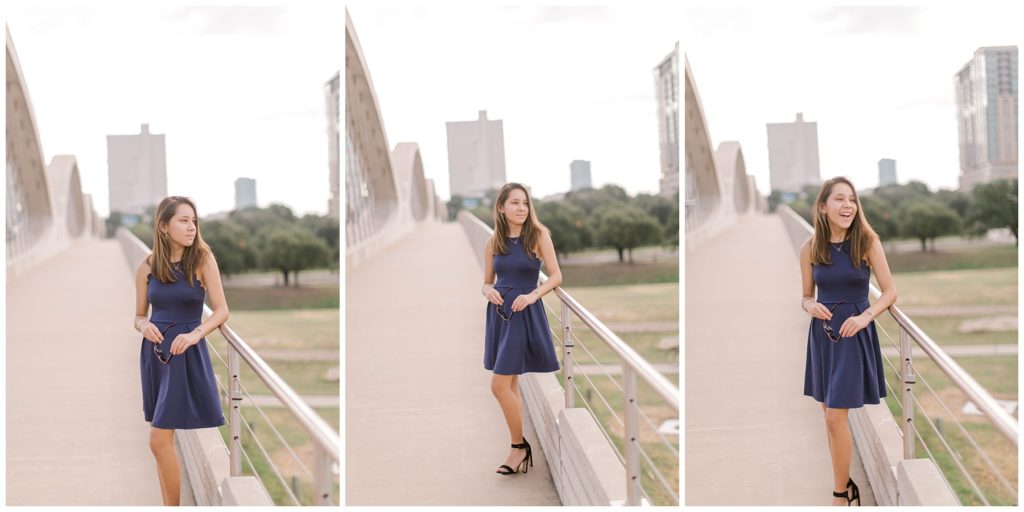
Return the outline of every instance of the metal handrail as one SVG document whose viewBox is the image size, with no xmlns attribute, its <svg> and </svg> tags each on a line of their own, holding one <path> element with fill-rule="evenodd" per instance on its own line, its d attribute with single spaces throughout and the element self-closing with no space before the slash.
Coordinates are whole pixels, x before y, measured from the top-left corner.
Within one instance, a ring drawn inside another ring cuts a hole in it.
<svg viewBox="0 0 1024 512">
<path fill-rule="evenodd" d="M 678 413 L 680 406 L 679 390 L 665 377 L 602 322 L 560 286 L 554 290 L 560 300 L 563 355 L 562 371 L 566 388 L 564 405 L 568 409 L 574 407 L 574 383 L 572 358 L 573 338 L 570 312 L 574 314 L 596 334 L 598 338 L 618 356 L 622 363 L 624 424 L 624 463 L 626 471 L 626 505 L 634 506 L 641 505 L 644 492 L 641 486 L 640 444 L 639 423 L 639 403 L 637 389 L 637 378 L 642 379 L 671 407 Z M 463 210 L 458 214 L 477 228 L 490 235 L 494 231 L 475 216 Z M 546 282 L 548 278 L 542 271 L 538 279 L 541 283 Z"/>
<path fill-rule="evenodd" d="M 315 504 L 320 505 L 333 505 L 333 473 L 331 463 L 340 464 L 340 437 L 236 332 L 225 323 L 217 328 L 228 343 L 228 368 L 231 375 L 230 392 L 231 406 L 229 412 L 228 425 L 231 432 L 229 448 L 230 476 L 241 476 L 241 416 L 239 405 L 242 400 L 240 388 L 240 370 L 239 359 L 240 357 L 298 421 L 315 445 L 314 480 Z M 132 233 L 125 230 L 129 240 L 141 250 L 147 253 L 151 250 Z M 212 309 L 204 303 L 204 318 L 212 314 Z"/>
<path fill-rule="evenodd" d="M 990 393 L 986 390 L 958 364 L 929 336 L 914 323 L 900 308 L 893 304 L 888 308 L 888 312 L 900 327 L 902 332 L 906 332 L 928 356 L 977 407 L 993 424 L 1003 437 L 1018 447 L 1018 422 L 997 403 Z M 808 235 L 813 235 L 813 227 L 786 205 L 780 204 L 777 211 L 792 218 L 798 226 L 804 227 Z M 881 293 L 873 283 L 869 283 L 871 293 L 876 299 Z M 901 360 L 906 361 L 911 358 L 901 350 Z"/>
</svg>

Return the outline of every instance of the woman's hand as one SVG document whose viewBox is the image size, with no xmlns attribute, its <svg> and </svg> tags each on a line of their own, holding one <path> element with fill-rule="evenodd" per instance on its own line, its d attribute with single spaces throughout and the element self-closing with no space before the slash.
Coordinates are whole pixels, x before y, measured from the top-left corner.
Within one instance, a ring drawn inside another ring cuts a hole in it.
<svg viewBox="0 0 1024 512">
<path fill-rule="evenodd" d="M 140 327 L 141 327 L 140 331 L 143 335 L 145 339 L 155 344 L 161 344 L 164 338 L 162 334 L 155 325 L 147 320 L 146 320 L 141 323 Z"/>
<path fill-rule="evenodd" d="M 843 324 L 839 330 L 840 337 L 853 337 L 861 330 L 865 328 L 871 321 L 870 315 L 861 314 L 849 317 Z"/>
<path fill-rule="evenodd" d="M 816 318 L 823 320 L 830 320 L 832 317 L 832 313 L 825 306 L 818 302 L 814 302 L 813 304 L 806 309 L 807 313 Z"/>
<path fill-rule="evenodd" d="M 171 355 L 178 355 L 183 353 L 188 348 L 198 343 L 202 338 L 201 334 L 198 330 L 194 330 L 188 333 L 178 335 L 174 340 L 170 349 Z"/>
<path fill-rule="evenodd" d="M 494 287 L 489 285 L 485 285 L 482 290 L 482 293 L 487 300 L 491 303 L 497 305 L 503 305 L 503 300 L 501 296 Z"/>
<path fill-rule="evenodd" d="M 539 292 L 534 291 L 525 295 L 519 295 L 515 300 L 511 308 L 512 313 L 524 310 L 528 306 L 534 304 L 540 297 Z"/>
</svg>

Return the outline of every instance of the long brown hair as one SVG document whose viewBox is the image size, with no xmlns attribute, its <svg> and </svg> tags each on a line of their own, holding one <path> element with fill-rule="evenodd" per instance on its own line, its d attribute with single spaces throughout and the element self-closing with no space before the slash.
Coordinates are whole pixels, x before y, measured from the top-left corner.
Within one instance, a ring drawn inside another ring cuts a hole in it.
<svg viewBox="0 0 1024 512">
<path fill-rule="evenodd" d="M 179 205 L 185 204 L 191 207 L 196 216 L 196 235 L 192 246 L 185 246 L 181 261 L 181 267 L 190 286 L 194 286 L 197 270 L 202 265 L 209 250 L 209 246 L 203 241 L 200 233 L 198 213 L 194 203 L 188 198 L 180 196 L 170 196 L 165 198 L 159 203 L 154 220 L 154 234 L 153 249 L 149 258 L 151 269 L 151 274 L 163 283 L 176 281 L 171 260 L 171 242 L 169 236 L 163 233 L 160 228 L 171 221 Z"/>
<path fill-rule="evenodd" d="M 831 237 L 831 229 L 826 216 L 821 210 L 825 206 L 834 186 L 841 183 L 849 186 L 856 200 L 857 212 L 847 232 L 847 238 L 850 242 L 850 256 L 854 266 L 859 269 L 861 263 L 874 241 L 878 236 L 867 221 L 862 204 L 852 183 L 848 178 L 840 176 L 828 180 L 823 183 L 814 205 L 814 232 L 811 249 L 812 263 L 817 264 L 831 264 L 831 256 L 829 250 L 829 245 Z"/>
<path fill-rule="evenodd" d="M 524 185 L 513 182 L 504 185 L 499 191 L 493 208 L 494 234 L 491 239 L 493 254 L 507 254 L 509 226 L 504 214 L 499 211 L 513 190 L 521 190 L 526 196 L 528 207 L 528 214 L 520 235 L 521 242 L 528 256 L 539 259 L 539 250 L 538 246 L 541 230 L 548 230 L 537 219 L 534 205 L 529 193 Z"/>
</svg>

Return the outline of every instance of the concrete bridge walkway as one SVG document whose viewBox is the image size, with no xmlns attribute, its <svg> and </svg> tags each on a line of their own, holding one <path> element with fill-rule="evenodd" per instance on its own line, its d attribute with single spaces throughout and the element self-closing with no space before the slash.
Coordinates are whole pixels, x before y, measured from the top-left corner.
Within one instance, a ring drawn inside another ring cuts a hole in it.
<svg viewBox="0 0 1024 512">
<path fill-rule="evenodd" d="M 822 410 L 816 401 L 802 395 L 809 317 L 799 309 L 801 282 L 798 259 L 780 218 L 774 215 L 746 217 L 686 254 L 685 351 L 686 505 L 827 505 L 831 504 L 832 473 Z M 864 505 L 875 504 L 855 449 L 852 475 L 860 487 Z"/>
<path fill-rule="evenodd" d="M 478 291 L 483 281 L 477 259 L 460 224 L 425 224 L 346 274 L 346 505 L 560 505 L 539 442 L 531 442 L 535 452 L 535 466 L 525 475 L 502 476 L 494 473 L 508 452 L 509 440 L 503 416 L 490 391 L 490 374 L 482 366 L 485 301 Z M 528 440 L 538 439 L 530 427 L 524 432 Z"/>
<path fill-rule="evenodd" d="M 81 240 L 43 264 L 7 282 L 6 369 L 6 485 L 7 505 L 161 505 L 161 496 L 154 460 L 148 448 L 149 425 L 143 419 L 138 360 L 141 338 L 132 328 L 135 294 L 133 274 L 117 240 Z"/>
</svg>

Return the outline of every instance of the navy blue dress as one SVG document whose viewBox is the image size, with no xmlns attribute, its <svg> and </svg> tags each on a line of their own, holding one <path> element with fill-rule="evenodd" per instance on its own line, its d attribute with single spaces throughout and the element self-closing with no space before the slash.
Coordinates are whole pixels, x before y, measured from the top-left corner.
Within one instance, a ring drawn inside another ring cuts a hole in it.
<svg viewBox="0 0 1024 512">
<path fill-rule="evenodd" d="M 155 427 L 165 429 L 191 429 L 217 427 L 225 424 L 216 382 L 205 338 L 180 354 L 172 356 L 168 364 L 163 364 L 153 350 L 154 344 L 146 339 L 142 340 L 140 359 L 144 416 Z M 160 348 L 166 358 L 171 355 L 170 348 L 176 336 L 194 330 L 201 322 L 205 292 L 198 279 L 194 279 L 194 287 L 190 287 L 181 270 L 176 267 L 173 271 L 177 281 L 163 284 L 151 274 L 147 278 L 147 295 L 152 308 L 152 315 L 149 320 L 164 334 Z"/>
<path fill-rule="evenodd" d="M 812 317 L 809 328 L 804 393 L 831 408 L 858 408 L 866 404 L 878 404 L 886 394 L 884 369 L 874 320 L 852 337 L 844 337 L 834 343 L 826 334 L 823 327 L 825 321 Z M 812 271 L 818 294 L 817 301 L 830 309 L 835 305 L 830 322 L 834 335 L 838 338 L 840 328 L 849 317 L 859 315 L 869 307 L 868 296 L 870 269 L 866 262 L 862 262 L 859 270 L 853 266 L 850 254 L 850 241 L 846 240 L 838 251 L 833 243 L 830 247 L 831 265 L 813 265 Z"/>
<path fill-rule="evenodd" d="M 500 375 L 517 375 L 529 372 L 556 372 L 559 367 L 543 302 L 539 299 L 521 311 L 512 313 L 511 307 L 518 296 L 528 294 L 537 288 L 541 263 L 539 259 L 528 256 L 518 237 L 510 238 L 507 246 L 508 254 L 494 254 L 493 267 L 498 277 L 494 286 L 505 302 L 500 307 L 488 302 L 486 312 L 484 368 Z"/>
</svg>

